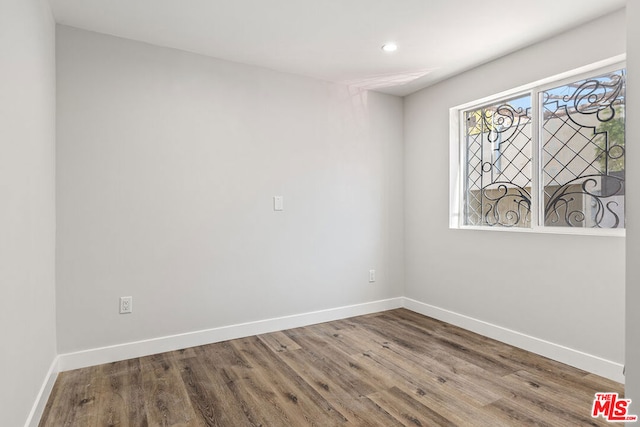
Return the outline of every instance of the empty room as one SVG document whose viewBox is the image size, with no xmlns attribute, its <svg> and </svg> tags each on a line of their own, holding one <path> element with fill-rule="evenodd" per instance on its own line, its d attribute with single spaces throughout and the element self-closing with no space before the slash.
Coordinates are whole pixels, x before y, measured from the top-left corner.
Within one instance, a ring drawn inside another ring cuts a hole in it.
<svg viewBox="0 0 640 427">
<path fill-rule="evenodd" d="M 544 0 L 532 2 L 400 0 L 234 0 L 126 0 L 2 0 L 0 11 L 0 261 L 2 364 L 0 424 L 4 426 L 411 426 L 632 425 L 640 411 L 640 314 L 634 303 L 640 299 L 640 151 L 626 143 L 640 138 L 640 2 L 620 0 Z"/>
</svg>

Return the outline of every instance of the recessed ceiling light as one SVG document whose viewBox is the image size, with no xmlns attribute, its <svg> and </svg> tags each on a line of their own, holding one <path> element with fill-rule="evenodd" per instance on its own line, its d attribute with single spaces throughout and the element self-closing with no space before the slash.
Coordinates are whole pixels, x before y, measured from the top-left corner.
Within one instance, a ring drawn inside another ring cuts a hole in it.
<svg viewBox="0 0 640 427">
<path fill-rule="evenodd" d="M 396 44 L 392 42 L 387 42 L 389 43 L 385 43 L 382 47 L 382 50 L 386 52 L 395 52 L 397 49 L 398 48 Z"/>
</svg>

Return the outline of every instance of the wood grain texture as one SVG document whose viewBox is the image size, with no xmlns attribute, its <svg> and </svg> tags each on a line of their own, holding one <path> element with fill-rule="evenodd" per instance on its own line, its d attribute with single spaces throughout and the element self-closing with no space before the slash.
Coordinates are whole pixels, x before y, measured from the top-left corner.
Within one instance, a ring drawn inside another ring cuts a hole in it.
<svg viewBox="0 0 640 427">
<path fill-rule="evenodd" d="M 364 316 L 218 343 L 61 373 L 56 382 L 39 426 L 431 426 L 610 426 L 614 424 L 589 416 L 595 392 L 624 392 L 621 384 L 403 309 L 398 309 Z"/>
</svg>

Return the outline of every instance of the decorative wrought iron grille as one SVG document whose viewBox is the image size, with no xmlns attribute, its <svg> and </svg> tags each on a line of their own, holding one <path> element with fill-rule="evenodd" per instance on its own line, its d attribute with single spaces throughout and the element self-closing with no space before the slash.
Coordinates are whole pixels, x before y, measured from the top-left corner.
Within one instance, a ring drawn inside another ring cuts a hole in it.
<svg viewBox="0 0 640 427">
<path fill-rule="evenodd" d="M 625 159 L 625 70 L 619 70 L 614 72 L 551 89 L 541 93 L 542 113 L 541 138 L 542 150 L 542 175 L 544 198 L 544 225 L 601 228 L 624 228 Z"/>
<path fill-rule="evenodd" d="M 526 95 L 465 112 L 466 168 L 464 211 L 465 225 L 520 227 L 531 227 L 531 166 L 532 162 L 531 137 L 531 97 Z"/>
<path fill-rule="evenodd" d="M 598 228 L 625 228 L 625 70 L 621 69 L 546 90 L 532 90 L 532 94 L 523 95 L 464 111 L 463 136 L 464 163 L 463 224 L 474 226 L 530 227 L 535 219 L 535 226 Z M 532 112 L 531 96 L 537 96 L 539 108 Z M 538 129 L 536 142 L 532 141 L 532 127 Z M 533 172 L 534 159 L 538 169 Z"/>
</svg>

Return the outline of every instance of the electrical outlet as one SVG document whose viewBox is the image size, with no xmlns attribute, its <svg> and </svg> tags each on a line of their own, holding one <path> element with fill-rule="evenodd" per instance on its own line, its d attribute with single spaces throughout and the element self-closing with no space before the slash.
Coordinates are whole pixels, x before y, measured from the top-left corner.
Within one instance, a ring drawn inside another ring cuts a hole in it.
<svg viewBox="0 0 640 427">
<path fill-rule="evenodd" d="M 125 297 L 120 297 L 120 314 L 125 314 L 132 313 L 132 298 L 131 296 L 127 296 Z"/>
<path fill-rule="evenodd" d="M 375 270 L 371 269 L 373 270 L 369 270 L 369 281 L 370 283 L 375 282 L 376 279 L 375 274 Z"/>
</svg>

